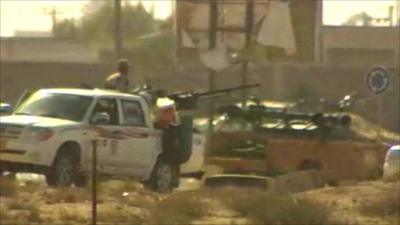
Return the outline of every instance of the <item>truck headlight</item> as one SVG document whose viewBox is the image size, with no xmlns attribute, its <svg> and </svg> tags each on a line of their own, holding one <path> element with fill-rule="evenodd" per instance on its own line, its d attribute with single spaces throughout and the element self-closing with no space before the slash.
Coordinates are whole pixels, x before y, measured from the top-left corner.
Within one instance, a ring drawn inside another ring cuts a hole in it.
<svg viewBox="0 0 400 225">
<path fill-rule="evenodd" d="M 26 136 L 27 140 L 40 141 L 46 141 L 50 139 L 54 134 L 54 131 L 51 129 L 47 128 L 35 127 L 30 127 L 32 128 L 28 128 L 26 132 Z"/>
</svg>

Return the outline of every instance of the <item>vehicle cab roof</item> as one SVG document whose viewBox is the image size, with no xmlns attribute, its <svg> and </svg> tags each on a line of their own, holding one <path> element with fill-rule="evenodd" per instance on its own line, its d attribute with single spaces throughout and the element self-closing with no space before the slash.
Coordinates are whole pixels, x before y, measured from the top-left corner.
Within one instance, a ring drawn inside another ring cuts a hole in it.
<svg viewBox="0 0 400 225">
<path fill-rule="evenodd" d="M 97 89 L 89 89 L 69 88 L 52 88 L 50 89 L 40 89 L 39 91 L 47 93 L 53 93 L 66 94 L 83 96 L 92 97 L 123 97 L 136 98 L 140 98 L 140 96 L 127 93 L 123 93 L 118 91 L 111 90 Z"/>
</svg>

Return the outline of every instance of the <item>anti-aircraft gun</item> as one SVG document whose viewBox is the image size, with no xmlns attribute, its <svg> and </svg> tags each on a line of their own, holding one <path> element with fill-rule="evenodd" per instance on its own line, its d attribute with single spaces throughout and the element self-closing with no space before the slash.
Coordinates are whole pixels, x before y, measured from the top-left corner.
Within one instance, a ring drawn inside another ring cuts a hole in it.
<svg viewBox="0 0 400 225">
<path fill-rule="evenodd" d="M 348 129 L 351 124 L 351 117 L 347 114 L 340 112 L 329 113 L 327 112 L 306 112 L 287 107 L 277 108 L 267 106 L 257 100 L 253 100 L 253 104 L 246 105 L 245 107 L 236 105 L 228 105 L 220 107 L 217 111 L 221 114 L 225 114 L 229 119 L 245 121 L 249 124 L 251 124 L 254 131 L 283 136 L 306 136 L 304 137 L 319 136 L 325 138 L 334 136 L 338 138 L 343 138 L 349 135 Z M 335 132 L 339 130 L 341 132 Z"/>
<path fill-rule="evenodd" d="M 206 92 L 193 92 L 195 91 L 187 92 L 189 91 L 181 92 L 173 92 L 171 93 L 164 90 L 152 90 L 152 87 L 150 85 L 146 85 L 143 89 L 139 91 L 134 91 L 137 93 L 146 93 L 151 96 L 152 102 L 156 103 L 157 99 L 162 98 L 167 98 L 173 100 L 175 103 L 177 110 L 191 110 L 196 109 L 199 101 L 215 98 L 228 95 L 232 92 L 247 89 L 255 88 L 260 86 L 258 83 L 256 84 L 243 85 L 229 88 L 220 89 Z"/>
<path fill-rule="evenodd" d="M 232 92 L 245 89 L 255 88 L 259 86 L 259 84 L 251 84 L 205 92 L 168 92 L 164 90 L 154 90 L 148 83 L 147 85 L 134 91 L 131 93 L 143 96 L 150 104 L 154 105 L 155 119 L 155 127 L 164 130 L 162 140 L 164 148 L 170 151 L 180 152 L 182 154 L 166 153 L 172 158 L 168 160 L 180 163 L 187 161 L 190 156 L 192 146 L 193 124 L 193 115 L 190 113 L 181 113 L 184 111 L 191 111 L 196 109 L 199 101 L 220 97 L 228 95 Z M 162 99 L 169 99 L 169 104 L 163 105 L 157 105 L 157 101 Z"/>
<path fill-rule="evenodd" d="M 225 105 L 217 110 L 222 115 L 216 131 L 213 135 L 210 142 L 210 151 L 207 157 L 207 163 L 216 167 L 225 174 L 212 177 L 216 182 L 221 178 L 221 183 L 230 181 L 237 182 L 242 178 L 250 179 L 248 174 L 264 176 L 273 176 L 300 171 L 299 176 L 308 169 L 321 174 L 321 186 L 326 182 L 334 184 L 341 180 L 352 179 L 369 179 L 377 176 L 380 172 L 387 147 L 379 141 L 375 141 L 360 133 L 359 127 L 359 121 L 348 113 L 356 100 L 356 93 L 346 95 L 342 100 L 323 105 L 328 107 L 320 107 L 313 109 L 312 104 L 282 103 L 254 99 L 246 104 Z M 241 177 L 236 176 L 239 173 Z"/>
</svg>

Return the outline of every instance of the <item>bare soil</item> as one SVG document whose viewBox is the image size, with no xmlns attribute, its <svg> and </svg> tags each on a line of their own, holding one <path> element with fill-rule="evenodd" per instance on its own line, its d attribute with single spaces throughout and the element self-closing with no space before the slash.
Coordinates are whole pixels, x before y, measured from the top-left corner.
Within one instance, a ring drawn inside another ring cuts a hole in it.
<svg viewBox="0 0 400 225">
<path fill-rule="evenodd" d="M 387 225 L 391 224 L 395 225 L 400 224 L 400 182 L 369 181 L 356 183 L 354 182 L 336 187 L 329 187 L 297 194 L 299 196 L 315 200 L 325 205 L 331 209 L 330 220 L 335 221 L 339 224 L 372 224 Z"/>
</svg>

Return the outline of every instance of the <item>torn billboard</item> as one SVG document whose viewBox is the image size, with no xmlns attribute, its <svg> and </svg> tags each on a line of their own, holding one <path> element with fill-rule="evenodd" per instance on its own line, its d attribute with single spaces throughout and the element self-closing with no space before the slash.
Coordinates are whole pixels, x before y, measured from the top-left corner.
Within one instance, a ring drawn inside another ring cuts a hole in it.
<svg viewBox="0 0 400 225">
<path fill-rule="evenodd" d="M 289 1 L 251 0 L 218 0 L 218 26 L 217 31 L 218 43 L 231 50 L 233 49 L 243 57 L 248 60 L 290 61 L 297 62 L 309 62 L 314 61 L 315 39 L 317 20 L 317 1 L 307 1 L 293 0 Z M 200 51 L 205 51 L 209 46 L 209 38 L 210 0 L 177 0 L 176 21 L 178 35 L 179 39 L 178 56 L 183 57 L 197 57 Z M 246 18 L 246 8 L 249 1 L 252 1 L 252 37 L 249 45 L 245 48 Z"/>
</svg>

